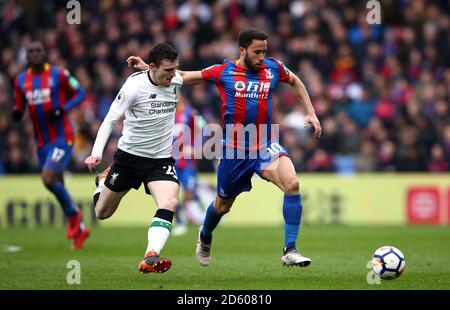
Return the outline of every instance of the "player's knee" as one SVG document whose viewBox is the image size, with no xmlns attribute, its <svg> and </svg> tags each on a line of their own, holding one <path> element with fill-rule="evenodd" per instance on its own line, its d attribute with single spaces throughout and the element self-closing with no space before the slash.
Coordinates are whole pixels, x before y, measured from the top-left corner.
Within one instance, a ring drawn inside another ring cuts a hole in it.
<svg viewBox="0 0 450 310">
<path fill-rule="evenodd" d="M 56 177 L 54 175 L 45 173 L 42 176 L 42 180 L 45 187 L 51 190 L 54 185 L 56 181 Z"/>
<path fill-rule="evenodd" d="M 284 184 L 284 190 L 285 194 L 294 195 L 299 193 L 299 182 L 297 178 L 291 178 L 286 182 Z"/>
<path fill-rule="evenodd" d="M 176 209 L 178 205 L 178 199 L 174 197 L 170 198 L 167 198 L 160 202 L 158 206 L 160 208 L 167 209 L 175 212 Z"/>
<path fill-rule="evenodd" d="M 99 220 L 103 220 L 109 218 L 112 214 L 109 213 L 107 208 L 102 208 L 104 207 L 100 206 L 97 204 L 95 207 L 95 214 L 97 219 Z"/>
<path fill-rule="evenodd" d="M 230 211 L 232 204 L 220 203 L 219 203 L 215 205 L 214 208 L 216 211 L 218 213 L 222 215 L 228 213 Z"/>
</svg>

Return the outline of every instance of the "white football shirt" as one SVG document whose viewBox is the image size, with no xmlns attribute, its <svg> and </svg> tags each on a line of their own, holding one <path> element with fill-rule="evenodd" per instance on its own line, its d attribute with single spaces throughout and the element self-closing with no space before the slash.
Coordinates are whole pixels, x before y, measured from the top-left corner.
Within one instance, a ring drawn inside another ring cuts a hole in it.
<svg viewBox="0 0 450 310">
<path fill-rule="evenodd" d="M 133 73 L 123 85 L 112 104 L 108 113 L 99 129 L 93 149 L 92 154 L 101 158 L 106 143 L 113 128 L 123 115 L 125 116 L 123 131 L 118 143 L 118 148 L 128 153 L 142 157 L 153 158 L 165 158 L 171 156 L 173 137 L 174 121 L 179 89 L 183 84 L 183 80 L 177 71 L 169 87 L 155 85 L 150 79 L 149 70 Z"/>
</svg>

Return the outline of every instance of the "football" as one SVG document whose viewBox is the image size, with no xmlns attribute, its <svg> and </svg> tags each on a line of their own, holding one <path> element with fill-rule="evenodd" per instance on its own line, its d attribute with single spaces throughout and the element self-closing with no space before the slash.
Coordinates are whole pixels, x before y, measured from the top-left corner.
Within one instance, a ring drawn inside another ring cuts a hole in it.
<svg viewBox="0 0 450 310">
<path fill-rule="evenodd" d="M 404 270 L 406 261 L 404 256 L 402 252 L 398 249 L 392 246 L 383 246 L 376 250 L 372 257 L 372 269 L 381 279 L 390 280 L 394 279 L 400 276 Z"/>
</svg>

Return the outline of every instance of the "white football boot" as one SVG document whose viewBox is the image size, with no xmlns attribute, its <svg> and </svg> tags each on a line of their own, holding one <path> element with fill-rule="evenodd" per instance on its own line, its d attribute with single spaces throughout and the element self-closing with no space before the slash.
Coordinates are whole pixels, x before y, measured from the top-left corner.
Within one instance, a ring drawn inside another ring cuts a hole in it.
<svg viewBox="0 0 450 310">
<path fill-rule="evenodd" d="M 311 263 L 311 259 L 307 257 L 302 256 L 295 247 L 288 249 L 284 248 L 283 250 L 283 254 L 281 258 L 281 260 L 283 264 L 283 266 L 295 266 L 306 267 L 310 265 Z"/>
<path fill-rule="evenodd" d="M 207 244 L 201 241 L 200 234 L 202 227 L 202 225 L 199 229 L 198 237 L 197 241 L 196 250 L 196 257 L 201 266 L 205 267 L 209 265 L 211 260 L 211 243 Z"/>
</svg>

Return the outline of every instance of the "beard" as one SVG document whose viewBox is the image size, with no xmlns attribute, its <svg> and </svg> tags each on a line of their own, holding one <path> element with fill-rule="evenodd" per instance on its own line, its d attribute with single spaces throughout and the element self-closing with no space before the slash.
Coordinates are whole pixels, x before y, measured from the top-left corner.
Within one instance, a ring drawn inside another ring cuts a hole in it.
<svg viewBox="0 0 450 310">
<path fill-rule="evenodd" d="M 257 72 L 258 70 L 259 69 L 255 67 L 255 66 L 247 56 L 247 54 L 244 58 L 244 62 L 247 68 L 252 72 Z"/>
</svg>

